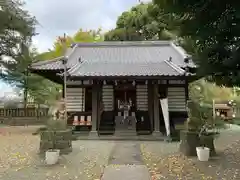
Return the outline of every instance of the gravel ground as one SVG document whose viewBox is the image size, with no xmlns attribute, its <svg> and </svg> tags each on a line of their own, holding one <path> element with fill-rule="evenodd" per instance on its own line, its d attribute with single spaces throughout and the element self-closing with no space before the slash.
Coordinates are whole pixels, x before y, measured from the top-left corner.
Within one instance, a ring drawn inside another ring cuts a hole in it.
<svg viewBox="0 0 240 180">
<path fill-rule="evenodd" d="M 99 180 L 101 174 L 104 168 L 108 163 L 109 158 L 111 155 L 115 142 L 111 141 L 73 141 L 73 152 L 68 155 L 62 156 L 58 164 L 53 166 L 46 166 L 38 155 L 39 141 L 39 136 L 33 136 L 31 132 L 35 132 L 38 127 L 30 127 L 0 127 L 0 180 L 7 180 L 31 179 L 42 180 L 71 180 L 75 179 L 82 180 Z M 220 155 L 208 162 L 201 163 L 195 158 L 188 158 L 178 153 L 179 143 L 175 142 L 170 143 L 153 141 L 139 142 L 142 155 L 142 157 L 152 176 L 152 179 L 168 179 L 177 180 L 184 179 L 188 180 L 192 179 L 196 180 L 209 179 L 225 179 L 229 180 L 240 179 L 240 136 L 239 138 L 240 128 L 235 126 L 226 130 L 222 130 L 221 134 L 215 141 L 217 153 Z"/>
<path fill-rule="evenodd" d="M 179 147 L 179 143 L 175 142 L 171 143 L 159 142 L 143 142 L 141 145 L 141 149 L 143 157 L 147 166 L 148 167 L 153 179 L 165 179 L 174 180 L 178 179 L 189 180 L 204 180 L 208 179 L 217 180 L 231 180 L 240 179 L 240 136 L 239 138 L 240 128 L 235 126 L 229 129 L 221 130 L 221 134 L 215 141 L 215 145 L 218 156 L 213 158 L 208 162 L 200 162 L 195 158 L 189 158 L 178 153 Z"/>
<path fill-rule="evenodd" d="M 83 180 L 92 180 L 99 179 L 105 165 L 107 165 L 110 154 L 112 149 L 114 145 L 114 142 L 102 141 L 73 141 L 73 152 L 68 155 L 62 156 L 57 165 L 51 166 L 46 166 L 41 158 L 38 156 L 39 138 L 38 136 L 34 136 L 30 133 L 36 131 L 37 127 L 7 127 L 5 128 L 1 127 L 0 132 L 0 179 L 3 180 L 35 179 L 38 180 L 70 180 L 74 179 Z"/>
</svg>

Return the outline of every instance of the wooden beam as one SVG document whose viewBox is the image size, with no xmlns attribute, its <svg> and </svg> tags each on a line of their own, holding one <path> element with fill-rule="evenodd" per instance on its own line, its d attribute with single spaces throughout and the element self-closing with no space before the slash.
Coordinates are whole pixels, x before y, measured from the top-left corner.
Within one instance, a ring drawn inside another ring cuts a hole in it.
<svg viewBox="0 0 240 180">
<path fill-rule="evenodd" d="M 184 76 L 82 76 L 80 77 L 70 77 L 67 79 L 74 80 L 92 80 L 92 79 L 104 81 L 102 80 L 130 80 L 128 81 L 137 80 L 184 80 L 188 77 Z"/>
</svg>

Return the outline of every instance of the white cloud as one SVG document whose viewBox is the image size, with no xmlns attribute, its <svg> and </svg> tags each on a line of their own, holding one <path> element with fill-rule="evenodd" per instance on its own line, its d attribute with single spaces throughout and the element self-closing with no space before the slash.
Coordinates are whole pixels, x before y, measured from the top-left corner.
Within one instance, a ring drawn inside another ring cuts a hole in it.
<svg viewBox="0 0 240 180">
<path fill-rule="evenodd" d="M 26 0 L 26 9 L 33 15 L 34 15 L 40 24 L 37 28 L 39 35 L 34 38 L 34 43 L 37 48 L 41 51 L 45 51 L 50 48 L 52 48 L 53 43 L 56 38 L 64 33 L 66 33 L 70 35 L 76 32 L 79 28 L 86 29 L 96 29 L 100 27 L 105 31 L 114 28 L 117 18 L 122 12 L 127 10 L 131 8 L 135 4 L 139 3 L 139 0 L 67 0 L 69 1 L 61 0 Z M 143 0 L 148 1 L 150 0 Z"/>
<path fill-rule="evenodd" d="M 100 27 L 105 31 L 114 28 L 118 16 L 124 11 L 128 10 L 133 6 L 139 3 L 139 0 L 68 0 L 25 0 L 26 4 L 25 8 L 37 19 L 40 25 L 37 26 L 37 32 L 40 34 L 34 38 L 33 42 L 40 52 L 45 51 L 52 47 L 54 41 L 59 35 L 63 35 L 64 32 L 70 35 L 74 34 L 79 28 L 86 29 L 96 29 Z M 13 92 L 13 88 L 0 81 L 0 97 L 4 95 L 4 92 Z M 151 0 L 140 0 L 142 2 L 148 2 Z"/>
</svg>

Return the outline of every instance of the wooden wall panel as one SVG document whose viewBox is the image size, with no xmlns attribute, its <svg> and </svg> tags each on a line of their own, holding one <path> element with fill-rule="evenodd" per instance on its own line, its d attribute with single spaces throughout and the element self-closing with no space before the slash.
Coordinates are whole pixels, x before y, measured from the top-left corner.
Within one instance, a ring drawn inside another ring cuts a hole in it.
<svg viewBox="0 0 240 180">
<path fill-rule="evenodd" d="M 114 94 L 113 85 L 103 85 L 102 88 L 102 98 L 104 109 L 104 111 L 113 111 L 114 107 Z"/>
<path fill-rule="evenodd" d="M 168 99 L 169 111 L 186 111 L 186 99 L 185 88 L 183 87 L 168 87 Z"/>
<path fill-rule="evenodd" d="M 136 96 L 137 106 L 137 110 L 143 111 L 147 111 L 148 109 L 148 86 L 146 85 L 137 85 L 136 88 L 136 94 L 137 98 Z"/>
<path fill-rule="evenodd" d="M 69 86 L 66 90 L 66 95 L 67 93 L 66 100 L 66 108 L 68 112 L 84 112 L 85 110 L 85 88 L 69 88 Z"/>
</svg>

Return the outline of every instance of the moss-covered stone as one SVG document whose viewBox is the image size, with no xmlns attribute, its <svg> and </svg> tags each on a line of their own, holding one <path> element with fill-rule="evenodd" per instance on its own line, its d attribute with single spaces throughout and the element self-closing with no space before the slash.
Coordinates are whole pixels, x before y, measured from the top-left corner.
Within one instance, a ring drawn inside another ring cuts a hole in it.
<svg viewBox="0 0 240 180">
<path fill-rule="evenodd" d="M 40 134 L 40 139 L 44 141 L 53 141 L 53 139 L 55 132 L 54 131 L 44 130 L 46 131 L 41 131 Z"/>
<path fill-rule="evenodd" d="M 56 131 L 55 133 L 57 140 L 72 140 L 72 130 L 69 129 L 69 130 Z"/>
<path fill-rule="evenodd" d="M 71 141 L 68 141 L 63 140 L 59 141 L 56 141 L 55 143 L 55 147 L 56 145 L 57 149 L 61 149 L 59 150 L 66 148 L 71 147 Z"/>
<path fill-rule="evenodd" d="M 185 131 L 181 131 L 180 134 L 180 152 L 187 156 L 196 156 L 196 147 L 200 145 L 200 140 L 198 136 L 198 133 L 197 132 Z"/>
<path fill-rule="evenodd" d="M 41 137 L 40 144 L 40 152 L 42 153 L 50 149 L 59 149 L 61 154 L 65 154 L 71 152 L 72 150 L 72 134 L 71 130 L 68 129 L 66 130 L 55 131 L 49 130 L 42 131 L 40 137 Z"/>
<path fill-rule="evenodd" d="M 40 141 L 40 149 L 53 149 L 54 146 L 52 141 Z"/>
</svg>

